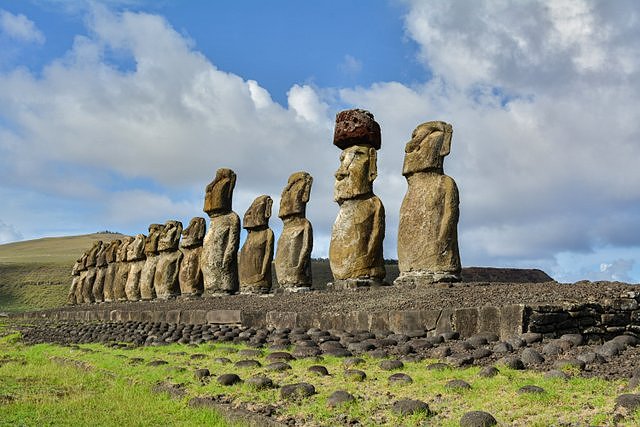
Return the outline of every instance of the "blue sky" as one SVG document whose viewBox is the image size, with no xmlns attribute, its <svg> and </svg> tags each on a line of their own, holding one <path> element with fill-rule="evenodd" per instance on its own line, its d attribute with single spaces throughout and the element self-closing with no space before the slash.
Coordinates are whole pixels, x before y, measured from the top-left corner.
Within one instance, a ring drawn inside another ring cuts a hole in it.
<svg viewBox="0 0 640 427">
<path fill-rule="evenodd" d="M 107 229 L 133 234 L 146 231 L 148 223 L 202 216 L 203 189 L 219 167 L 231 167 L 239 174 L 233 207 L 241 216 L 256 195 L 269 194 L 277 201 L 290 173 L 307 169 L 315 178 L 308 215 L 315 227 L 315 256 L 325 256 L 337 206 L 332 200 L 333 174 L 338 165 L 339 152 L 331 143 L 334 115 L 343 108 L 369 108 L 382 126 L 383 140 L 375 189 L 387 210 L 386 258 L 395 258 L 398 211 L 407 184 L 401 174 L 403 148 L 415 125 L 430 120 L 446 120 L 454 125 L 452 152 L 445 162 L 445 171 L 457 181 L 461 195 L 460 244 L 463 264 L 542 268 L 560 281 L 611 279 L 640 282 L 640 167 L 640 107 L 640 6 L 633 0 L 611 2 L 586 0 L 506 2 L 373 1 L 114 1 L 0 0 L 0 198 L 0 243 L 49 236 L 78 234 Z M 278 234 L 282 224 L 274 214 L 270 224 Z"/>
</svg>

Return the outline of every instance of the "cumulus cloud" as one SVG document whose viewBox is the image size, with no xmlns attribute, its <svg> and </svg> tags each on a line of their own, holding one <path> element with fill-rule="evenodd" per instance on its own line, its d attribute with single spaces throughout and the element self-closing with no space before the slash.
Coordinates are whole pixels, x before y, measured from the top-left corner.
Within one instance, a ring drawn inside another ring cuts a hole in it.
<svg viewBox="0 0 640 427">
<path fill-rule="evenodd" d="M 21 240 L 23 238 L 22 234 L 11 225 L 4 222 L 0 219 L 0 244 L 8 243 Z"/>
<path fill-rule="evenodd" d="M 44 34 L 38 29 L 35 23 L 22 14 L 13 14 L 5 10 L 0 10 L 0 33 L 4 34 L 13 39 L 25 42 L 41 44 L 45 42 Z"/>
</svg>

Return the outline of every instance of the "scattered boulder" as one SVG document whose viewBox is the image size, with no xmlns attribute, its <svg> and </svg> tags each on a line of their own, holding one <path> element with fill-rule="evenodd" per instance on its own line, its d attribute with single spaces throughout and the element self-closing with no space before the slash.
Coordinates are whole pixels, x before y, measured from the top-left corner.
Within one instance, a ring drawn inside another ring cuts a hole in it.
<svg viewBox="0 0 640 427">
<path fill-rule="evenodd" d="M 388 377 L 388 380 L 390 384 L 409 384 L 413 382 L 413 379 L 408 375 L 404 373 L 395 373 Z"/>
<path fill-rule="evenodd" d="M 405 416 L 411 415 L 417 413 L 424 413 L 427 415 L 431 414 L 428 404 L 424 402 L 419 400 L 409 399 L 403 399 L 397 401 L 393 403 L 392 407 L 392 411 L 400 415 Z"/>
<path fill-rule="evenodd" d="M 291 384 L 282 386 L 280 393 L 281 398 L 291 400 L 295 400 L 305 398 L 316 394 L 315 387 L 309 383 L 301 382 L 302 383 Z"/>
<path fill-rule="evenodd" d="M 460 427 L 489 427 L 497 425 L 497 421 L 490 413 L 482 411 L 471 411 L 464 414 L 460 420 Z"/>
<path fill-rule="evenodd" d="M 218 377 L 217 380 L 218 383 L 225 386 L 230 386 L 241 382 L 242 381 L 240 377 L 236 374 L 230 373 L 226 374 L 223 374 Z"/>
<path fill-rule="evenodd" d="M 332 408 L 348 403 L 355 401 L 355 399 L 353 395 L 345 391 L 341 390 L 337 390 L 331 394 L 327 400 L 327 406 Z"/>
</svg>

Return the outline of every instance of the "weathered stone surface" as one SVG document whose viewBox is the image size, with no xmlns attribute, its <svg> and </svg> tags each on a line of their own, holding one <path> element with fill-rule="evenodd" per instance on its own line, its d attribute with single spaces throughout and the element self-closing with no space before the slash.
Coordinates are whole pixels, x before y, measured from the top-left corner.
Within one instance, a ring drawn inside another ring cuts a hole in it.
<svg viewBox="0 0 640 427">
<path fill-rule="evenodd" d="M 136 301 L 140 300 L 140 282 L 142 270 L 144 266 L 146 257 L 144 253 L 146 237 L 144 234 L 137 234 L 134 239 L 127 248 L 127 260 L 130 266 L 125 287 L 125 293 L 128 301 Z"/>
<path fill-rule="evenodd" d="M 380 147 L 379 141 L 364 135 L 372 135 L 371 131 L 377 127 L 379 137 L 379 127 L 371 114 L 362 110 L 349 110 L 338 114 L 336 120 L 336 132 L 334 136 L 334 143 L 343 149 L 340 159 L 340 166 L 335 174 L 334 199 L 341 207 L 333 226 L 329 251 L 330 266 L 333 274 L 335 287 L 356 287 L 371 284 L 382 284 L 386 273 L 383 258 L 383 242 L 385 230 L 385 214 L 383 205 L 373 192 L 373 182 L 377 176 L 377 163 L 376 148 Z"/>
<path fill-rule="evenodd" d="M 158 242 L 165 225 L 160 224 L 151 224 L 148 229 L 149 233 L 145 241 L 144 252 L 146 259 L 141 273 L 139 286 L 140 292 L 140 298 L 143 300 L 150 300 L 156 298 L 155 290 L 153 282 L 157 265 L 159 259 L 158 254 Z"/>
<path fill-rule="evenodd" d="M 204 218 L 196 217 L 191 219 L 189 226 L 183 231 L 180 245 L 183 258 L 180 265 L 179 280 L 180 293 L 184 296 L 201 296 L 204 290 L 204 285 L 202 273 L 200 266 L 200 258 L 202 251 L 202 245 L 206 227 L 206 222 Z"/>
<path fill-rule="evenodd" d="M 160 252 L 159 258 L 154 277 L 154 288 L 158 299 L 167 299 L 179 295 L 180 291 L 178 279 L 180 263 L 183 256 L 181 252 L 177 250 L 182 229 L 182 222 L 170 220 L 166 222 L 158 244 L 158 249 Z"/>
<path fill-rule="evenodd" d="M 103 290 L 103 298 L 105 302 L 110 302 L 114 300 L 114 286 L 117 269 L 117 256 L 121 243 L 121 239 L 116 239 L 109 243 L 105 253 L 105 257 L 107 264 L 107 269 L 105 274 L 105 278 Z"/>
<path fill-rule="evenodd" d="M 274 233 L 268 226 L 268 221 L 271 215 L 272 199 L 265 194 L 256 198 L 246 212 L 243 221 L 243 227 L 249 232 L 238 257 L 239 269 L 240 289 L 241 293 L 268 293 L 272 285 L 271 267 L 274 249 Z"/>
<path fill-rule="evenodd" d="M 96 241 L 92 246 L 87 253 L 87 257 L 85 259 L 84 264 L 86 268 L 86 274 L 82 283 L 82 288 L 81 292 L 82 296 L 82 302 L 86 303 L 90 303 L 94 302 L 93 291 L 93 287 L 96 275 L 96 263 L 97 255 L 102 248 L 104 242 L 100 241 Z"/>
<path fill-rule="evenodd" d="M 333 144 L 343 150 L 354 145 L 369 145 L 378 150 L 381 146 L 381 133 L 379 124 L 375 121 L 374 116 L 368 111 L 360 109 L 353 109 L 339 112 L 336 116 L 336 123 L 334 131 L 334 137 Z"/>
<path fill-rule="evenodd" d="M 93 295 L 94 302 L 100 302 L 104 301 L 104 286 L 107 268 L 106 252 L 108 248 L 108 244 L 103 244 L 100 248 L 96 255 L 96 276 L 94 282 L 92 291 Z"/>
<path fill-rule="evenodd" d="M 455 181 L 443 173 L 443 159 L 450 152 L 452 129 L 451 125 L 438 121 L 422 123 L 413 131 L 412 138 L 406 145 L 403 173 L 408 183 L 408 188 L 401 207 L 398 234 L 398 259 L 400 275 L 396 283 L 409 283 L 424 284 L 446 281 L 461 281 L 461 265 L 458 247 L 457 227 L 459 215 L 459 196 Z"/>
<path fill-rule="evenodd" d="M 215 179 L 206 188 L 204 210 L 210 217 L 210 224 L 209 229 L 204 239 L 202 252 L 200 256 L 200 266 L 203 274 L 204 290 L 206 294 L 235 294 L 239 289 L 237 254 L 239 249 L 240 231 L 240 220 L 237 214 L 232 211 L 232 197 L 237 175 L 232 170 L 222 168 L 217 171 Z"/>
<path fill-rule="evenodd" d="M 128 277 L 130 266 L 127 261 L 128 246 L 134 241 L 134 237 L 128 236 L 123 238 L 116 255 L 116 272 L 113 284 L 113 300 L 126 301 L 126 297 L 125 288 Z"/>
<path fill-rule="evenodd" d="M 311 224 L 305 217 L 306 205 L 309 200 L 313 178 L 306 172 L 296 172 L 289 177 L 287 185 L 282 192 L 280 205 L 279 216 L 283 221 L 283 229 L 278 241 L 275 262 L 276 276 L 280 287 L 286 290 L 294 291 L 300 288 L 310 288 L 312 284 L 311 267 L 311 253 L 313 245 L 313 232 Z"/>
</svg>

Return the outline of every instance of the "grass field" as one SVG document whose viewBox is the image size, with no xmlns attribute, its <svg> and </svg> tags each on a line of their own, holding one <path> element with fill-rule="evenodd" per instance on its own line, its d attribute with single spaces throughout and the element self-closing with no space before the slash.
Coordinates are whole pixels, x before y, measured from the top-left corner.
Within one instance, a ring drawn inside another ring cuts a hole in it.
<svg viewBox="0 0 640 427">
<path fill-rule="evenodd" d="M 364 363 L 354 367 L 366 372 L 367 377 L 360 383 L 344 376 L 344 359 L 326 357 L 321 361 L 302 359 L 288 362 L 292 369 L 280 372 L 271 372 L 266 369 L 268 351 L 252 357 L 264 366 L 247 368 L 235 367 L 232 362 L 248 358 L 237 353 L 245 347 L 236 345 L 207 344 L 196 348 L 177 344 L 160 347 L 114 348 L 96 344 L 67 347 L 45 344 L 26 346 L 20 342 L 19 334 L 0 324 L 0 384 L 0 425 L 229 425 L 215 410 L 189 407 L 188 400 L 193 396 L 222 396 L 233 405 L 275 405 L 277 416 L 283 419 L 294 417 L 313 425 L 342 425 L 356 419 L 365 425 L 430 425 L 457 426 L 462 415 L 469 410 L 489 411 L 503 425 L 541 426 L 558 425 L 614 425 L 614 400 L 622 391 L 626 382 L 574 377 L 569 380 L 543 378 L 542 374 L 531 371 L 516 371 L 501 367 L 498 376 L 491 378 L 479 378 L 477 367 L 463 369 L 427 370 L 428 361 L 406 363 L 400 371 L 384 371 L 378 365 L 381 360 L 363 356 Z M 317 394 L 298 401 L 283 401 L 278 388 L 258 391 L 245 382 L 230 387 L 217 384 L 216 377 L 224 373 L 236 373 L 244 380 L 255 375 L 267 375 L 277 384 L 282 385 L 304 381 L 315 385 Z M 433 415 L 423 413 L 402 417 L 391 411 L 391 404 L 402 397 L 427 401 Z M 332 409 L 327 406 L 327 398 L 334 390 L 345 390 L 357 397 L 354 402 Z M 181 385 L 187 395 L 171 400 L 167 394 L 151 392 L 155 385 L 162 382 Z M 401 371 L 411 376 L 414 382 L 406 385 L 390 385 L 387 379 L 392 373 Z M 463 379 L 472 385 L 470 390 L 451 390 L 444 385 L 451 379 Z M 545 388 L 542 394 L 518 394 L 518 388 L 532 384 Z M 321 363 L 332 375 L 321 377 L 308 371 L 308 366 Z M 617 425 L 640 425 L 640 413 L 626 415 Z M 197 380 L 193 375 L 196 368 L 208 368 L 212 375 L 208 381 Z M 152 367 L 148 362 L 163 359 L 167 364 Z M 228 358 L 231 363 L 224 363 L 216 357 Z M 198 359 L 191 357 L 196 353 L 205 355 Z"/>
</svg>

